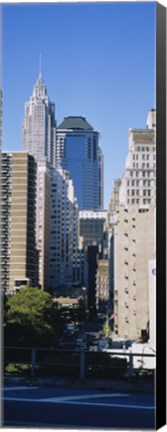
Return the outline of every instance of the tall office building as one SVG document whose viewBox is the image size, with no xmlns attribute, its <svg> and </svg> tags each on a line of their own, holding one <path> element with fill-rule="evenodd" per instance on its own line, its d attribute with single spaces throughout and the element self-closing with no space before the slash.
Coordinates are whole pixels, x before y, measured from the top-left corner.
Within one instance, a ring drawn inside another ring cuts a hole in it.
<svg viewBox="0 0 167 432">
<path fill-rule="evenodd" d="M 125 338 L 137 339 L 146 333 L 150 316 L 149 312 L 150 304 L 150 295 L 149 264 L 155 253 L 156 246 L 155 241 L 155 208 L 152 204 L 145 209 L 136 205 L 131 205 L 127 207 L 123 206 L 119 206 L 117 210 L 116 222 L 112 229 L 111 247 L 112 247 L 111 255 L 113 259 L 112 265 L 113 269 L 112 274 L 112 279 L 109 285 L 114 287 L 113 295 L 115 320 L 114 318 L 114 328 L 120 337 Z"/>
<path fill-rule="evenodd" d="M 66 286 L 72 286 L 73 282 L 73 265 L 75 253 L 75 249 L 77 251 L 78 234 L 77 202 L 74 193 L 74 189 L 72 181 L 67 173 L 60 168 L 52 171 L 51 186 L 50 221 L 51 219 L 50 228 L 50 251 L 49 258 L 50 262 L 49 277 L 49 288 L 54 291 L 59 286 L 65 285 Z"/>
<path fill-rule="evenodd" d="M 118 335 L 122 337 L 137 338 L 146 333 L 149 319 L 149 263 L 155 254 L 156 248 L 155 232 L 156 216 L 156 124 L 156 114 L 155 110 L 151 110 L 148 115 L 146 129 L 129 129 L 129 149 L 122 181 L 117 184 L 116 192 L 117 198 L 115 202 L 112 198 L 108 218 L 109 239 L 110 277 L 110 288 L 111 308 L 115 316 L 114 325 Z"/>
<path fill-rule="evenodd" d="M 37 256 L 35 236 L 36 199 L 36 164 L 33 157 L 24 152 L 15 152 L 11 153 L 2 153 L 1 166 L 1 254 L 1 281 L 2 289 L 6 292 L 10 292 L 22 285 L 31 285 L 36 286 L 38 283 Z"/>
<path fill-rule="evenodd" d="M 121 204 L 135 204 L 140 205 L 151 204 L 155 204 L 156 176 L 156 129 L 155 131 L 156 123 L 156 112 L 153 108 L 148 115 L 146 129 L 129 129 L 129 150 L 126 162 L 125 169 L 120 188 L 119 200 Z"/>
<path fill-rule="evenodd" d="M 33 91 L 33 93 L 29 101 L 25 105 L 25 115 L 23 123 L 22 141 L 23 145 L 23 149 L 35 157 L 36 162 L 46 159 L 49 162 L 54 166 L 55 164 L 56 135 L 55 107 L 54 103 L 50 102 L 49 98 L 47 95 L 47 90 L 41 75 L 40 73 Z"/>
<path fill-rule="evenodd" d="M 78 202 L 79 210 L 98 210 L 103 209 L 103 157 L 102 152 L 99 146 L 99 133 L 89 124 L 85 118 L 81 117 L 77 117 L 65 117 L 63 122 L 57 127 L 56 154 L 56 166 L 62 166 L 62 168 L 68 171 L 73 182 L 76 196 Z"/>
<path fill-rule="evenodd" d="M 38 253 L 39 284 L 42 289 L 47 290 L 49 285 L 49 257 L 50 235 L 50 210 L 51 188 L 51 167 L 48 161 L 39 161 L 37 168 L 37 205 L 36 228 L 36 241 Z"/>
</svg>

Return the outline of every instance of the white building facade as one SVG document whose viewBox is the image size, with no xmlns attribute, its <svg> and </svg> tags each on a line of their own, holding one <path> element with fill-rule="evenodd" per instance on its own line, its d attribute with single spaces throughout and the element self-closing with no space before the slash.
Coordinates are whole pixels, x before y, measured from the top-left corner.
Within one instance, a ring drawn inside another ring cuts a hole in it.
<svg viewBox="0 0 167 432">
<path fill-rule="evenodd" d="M 73 265 L 75 250 L 78 246 L 77 244 L 78 238 L 77 234 L 78 230 L 78 224 L 76 215 L 77 209 L 77 202 L 74 193 L 74 189 L 72 181 L 67 173 L 60 168 L 56 170 L 52 169 L 51 188 L 50 215 L 51 220 L 50 227 L 50 246 L 49 259 L 50 263 L 49 276 L 49 287 L 52 291 L 59 286 L 65 285 L 66 286 L 72 286 L 73 280 Z"/>
<path fill-rule="evenodd" d="M 151 110 L 148 115 L 146 129 L 129 129 L 129 150 L 125 166 L 125 171 L 122 180 L 117 189 L 117 193 L 119 193 L 119 199 L 115 207 L 113 204 L 109 210 L 108 220 L 110 249 L 109 251 L 110 263 L 110 287 L 112 310 L 114 318 L 114 329 L 119 336 L 125 338 L 137 339 L 141 337 L 145 337 L 148 331 L 151 315 L 151 327 L 153 330 L 153 322 L 154 318 L 150 311 L 152 300 L 150 303 L 150 285 L 148 269 L 150 261 L 156 252 L 156 114 L 155 110 Z"/>
<path fill-rule="evenodd" d="M 156 132 L 155 128 L 156 124 L 156 114 L 155 110 L 151 110 L 148 115 L 147 124 L 147 129 L 129 129 L 129 150 L 125 166 L 125 172 L 122 179 L 119 195 L 119 200 L 120 204 L 128 205 L 135 204 L 140 205 L 151 204 L 155 205 L 156 185 Z"/>
<path fill-rule="evenodd" d="M 40 287 L 44 290 L 47 290 L 49 285 L 49 257 L 50 235 L 50 213 L 51 175 L 51 168 L 50 164 L 46 161 L 39 161 L 37 168 L 37 206 L 36 229 L 36 242 L 38 253 L 38 261 L 39 283 Z"/>
</svg>

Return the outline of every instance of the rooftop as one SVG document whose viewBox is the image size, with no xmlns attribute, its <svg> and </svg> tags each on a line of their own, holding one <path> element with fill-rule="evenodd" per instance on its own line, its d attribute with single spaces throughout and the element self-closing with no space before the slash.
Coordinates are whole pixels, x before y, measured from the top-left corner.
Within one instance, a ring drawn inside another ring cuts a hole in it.
<svg viewBox="0 0 167 432">
<path fill-rule="evenodd" d="M 67 116 L 69 117 L 65 117 L 63 121 L 58 127 L 58 129 L 62 129 L 77 130 L 93 130 L 93 127 L 87 122 L 86 118 L 79 116 Z"/>
</svg>

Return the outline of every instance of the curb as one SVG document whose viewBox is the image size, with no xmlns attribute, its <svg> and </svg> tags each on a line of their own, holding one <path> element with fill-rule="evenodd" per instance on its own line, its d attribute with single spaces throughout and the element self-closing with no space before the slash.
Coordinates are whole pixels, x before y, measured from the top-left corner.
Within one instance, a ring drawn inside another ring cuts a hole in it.
<svg viewBox="0 0 167 432">
<path fill-rule="evenodd" d="M 106 390 L 124 392 L 130 392 L 134 393 L 138 392 L 143 393 L 154 393 L 155 389 L 155 385 L 154 382 L 135 381 L 103 380 L 97 379 L 93 380 L 83 379 L 82 380 L 72 379 L 65 378 L 65 379 L 58 377 L 57 378 L 53 377 L 48 378 L 48 377 L 39 378 L 35 377 L 30 378 L 13 376 L 14 377 L 4 377 L 4 385 L 13 384 L 17 385 L 21 385 L 34 386 L 34 385 L 46 387 L 63 387 L 84 388 L 100 390 Z"/>
</svg>

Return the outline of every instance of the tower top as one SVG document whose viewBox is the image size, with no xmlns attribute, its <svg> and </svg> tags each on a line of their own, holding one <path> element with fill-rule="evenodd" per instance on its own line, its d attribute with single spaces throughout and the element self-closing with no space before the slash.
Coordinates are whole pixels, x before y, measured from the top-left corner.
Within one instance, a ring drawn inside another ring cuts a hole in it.
<svg viewBox="0 0 167 432">
<path fill-rule="evenodd" d="M 42 75 L 42 55 L 40 52 L 39 57 L 39 77 L 43 76 Z"/>
</svg>

